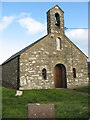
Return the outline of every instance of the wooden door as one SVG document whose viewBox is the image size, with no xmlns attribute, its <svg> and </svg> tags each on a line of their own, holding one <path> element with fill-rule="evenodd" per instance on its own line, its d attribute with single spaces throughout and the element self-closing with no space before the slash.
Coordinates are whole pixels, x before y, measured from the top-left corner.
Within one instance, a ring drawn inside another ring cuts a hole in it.
<svg viewBox="0 0 90 120">
<path fill-rule="evenodd" d="M 56 66 L 54 72 L 54 77 L 55 87 L 58 88 L 62 88 L 62 68 L 60 66 Z"/>
</svg>

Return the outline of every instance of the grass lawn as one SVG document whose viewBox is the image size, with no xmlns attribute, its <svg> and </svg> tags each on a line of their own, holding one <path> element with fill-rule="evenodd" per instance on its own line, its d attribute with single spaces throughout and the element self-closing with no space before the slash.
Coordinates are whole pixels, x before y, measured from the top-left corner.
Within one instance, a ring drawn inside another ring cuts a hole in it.
<svg viewBox="0 0 90 120">
<path fill-rule="evenodd" d="M 28 103 L 54 103 L 55 107 L 55 117 L 58 118 L 88 118 L 88 96 L 89 95 L 78 92 L 71 91 L 67 89 L 58 89 L 38 90 L 27 90 L 23 91 L 23 95 L 20 97 L 15 97 L 16 90 L 8 89 L 3 87 L 2 90 L 3 92 L 2 97 L 3 105 L 2 112 L 3 118 L 27 118 L 27 107 Z"/>
<path fill-rule="evenodd" d="M 83 92 L 84 92 L 88 93 L 88 89 L 90 89 L 90 86 L 83 86 L 85 87 L 81 86 L 83 87 L 78 87 L 76 90 Z"/>
</svg>

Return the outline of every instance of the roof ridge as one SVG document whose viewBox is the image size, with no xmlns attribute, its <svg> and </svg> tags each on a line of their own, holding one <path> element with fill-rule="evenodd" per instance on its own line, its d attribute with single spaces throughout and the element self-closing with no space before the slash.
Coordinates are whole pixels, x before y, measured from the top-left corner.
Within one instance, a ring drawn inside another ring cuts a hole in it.
<svg viewBox="0 0 90 120">
<path fill-rule="evenodd" d="M 80 50 L 79 46 L 78 48 L 76 44 L 75 46 L 75 42 L 74 44 L 70 39 L 71 38 L 69 38 L 65 35 L 63 36 L 67 37 L 72 44 L 79 49 L 80 53 L 81 52 L 88 58 L 88 56 L 83 52 L 81 51 L 83 50 Z"/>
<path fill-rule="evenodd" d="M 10 57 L 4 62 L 3 61 L 2 65 L 6 63 L 19 56 L 21 56 L 19 55 L 26 51 L 29 47 L 31 47 L 40 41 L 48 35 L 46 35 L 44 36 L 31 44 L 22 49 L 18 52 L 14 54 Z"/>
</svg>

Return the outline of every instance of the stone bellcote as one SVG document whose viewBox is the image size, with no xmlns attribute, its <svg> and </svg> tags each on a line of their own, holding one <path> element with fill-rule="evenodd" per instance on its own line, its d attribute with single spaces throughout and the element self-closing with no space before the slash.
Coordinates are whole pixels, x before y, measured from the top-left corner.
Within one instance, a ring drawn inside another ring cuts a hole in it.
<svg viewBox="0 0 90 120">
<path fill-rule="evenodd" d="M 55 6 L 48 11 L 47 14 L 47 31 L 48 35 L 50 33 L 57 33 L 64 34 L 64 13 L 57 4 L 56 6 Z"/>
</svg>

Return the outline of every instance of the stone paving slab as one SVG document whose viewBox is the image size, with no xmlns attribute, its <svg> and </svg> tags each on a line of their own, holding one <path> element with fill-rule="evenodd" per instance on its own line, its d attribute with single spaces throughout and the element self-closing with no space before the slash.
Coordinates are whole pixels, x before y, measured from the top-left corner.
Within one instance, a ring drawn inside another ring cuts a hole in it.
<svg viewBox="0 0 90 120">
<path fill-rule="evenodd" d="M 54 120 L 55 115 L 54 110 L 54 104 L 28 104 L 28 118 L 29 120 L 33 119 L 37 119 L 36 118 L 40 120 L 42 119 L 47 120 L 51 120 L 49 119 Z"/>
</svg>

